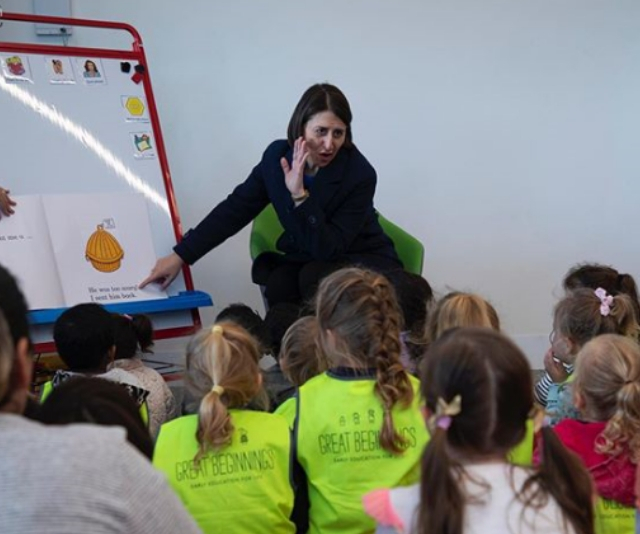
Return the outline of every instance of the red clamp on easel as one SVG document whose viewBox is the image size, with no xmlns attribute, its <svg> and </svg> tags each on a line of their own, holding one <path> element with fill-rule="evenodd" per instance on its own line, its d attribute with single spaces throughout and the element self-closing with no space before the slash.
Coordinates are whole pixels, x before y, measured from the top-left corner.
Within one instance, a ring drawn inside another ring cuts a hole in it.
<svg viewBox="0 0 640 534">
<path fill-rule="evenodd" d="M 134 67 L 135 72 L 131 78 L 134 83 L 139 84 L 142 80 L 145 72 L 145 68 L 143 65 L 139 64 Z"/>
</svg>

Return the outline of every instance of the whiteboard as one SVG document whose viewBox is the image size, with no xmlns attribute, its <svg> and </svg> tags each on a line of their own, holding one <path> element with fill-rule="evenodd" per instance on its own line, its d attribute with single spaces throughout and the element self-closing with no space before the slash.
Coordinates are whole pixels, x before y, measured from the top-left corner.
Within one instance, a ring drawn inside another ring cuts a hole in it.
<svg viewBox="0 0 640 534">
<path fill-rule="evenodd" d="M 168 254 L 176 243 L 177 214 L 170 209 L 170 191 L 165 180 L 169 174 L 160 163 L 163 154 L 159 129 L 150 112 L 150 99 L 144 83 L 136 83 L 132 78 L 138 61 L 111 51 L 104 58 L 98 50 L 83 49 L 84 55 L 67 54 L 63 47 L 59 51 L 33 52 L 33 47 L 26 47 L 28 54 L 17 50 L 15 45 L 0 44 L 0 114 L 2 121 L 0 132 L 0 185 L 10 190 L 13 195 L 93 194 L 135 193 L 145 199 L 152 231 L 152 244 L 157 258 Z M 189 310 L 154 316 L 155 329 L 188 327 L 194 325 L 194 317 Z M 188 288 L 182 272 L 168 290 L 169 296 L 174 296 Z M 49 328 L 37 328 L 37 342 L 47 340 Z M 21 273 L 14 273 L 20 280 Z"/>
</svg>

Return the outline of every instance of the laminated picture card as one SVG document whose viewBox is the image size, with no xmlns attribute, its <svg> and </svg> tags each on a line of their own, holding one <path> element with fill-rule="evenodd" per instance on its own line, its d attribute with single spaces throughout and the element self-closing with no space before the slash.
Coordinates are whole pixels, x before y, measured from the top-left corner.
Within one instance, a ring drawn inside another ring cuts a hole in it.
<svg viewBox="0 0 640 534">
<path fill-rule="evenodd" d="M 106 304 L 167 298 L 167 294 L 154 284 L 138 290 L 137 285 L 145 278 L 156 261 L 146 203 L 140 195 L 126 193 L 122 194 L 83 194 L 12 196 L 17 203 L 14 215 L 0 219 L 0 262 L 17 276 L 31 309 L 63 308 L 84 302 Z"/>
</svg>

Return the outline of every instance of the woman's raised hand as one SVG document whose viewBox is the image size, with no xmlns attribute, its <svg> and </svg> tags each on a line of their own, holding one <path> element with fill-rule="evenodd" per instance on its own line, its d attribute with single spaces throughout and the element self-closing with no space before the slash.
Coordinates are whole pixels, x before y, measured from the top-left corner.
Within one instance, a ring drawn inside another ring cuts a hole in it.
<svg viewBox="0 0 640 534">
<path fill-rule="evenodd" d="M 175 253 L 174 253 L 159 259 L 151 271 L 151 274 L 143 281 L 138 285 L 139 289 L 144 288 L 148 284 L 153 282 L 160 283 L 163 290 L 167 288 L 179 273 L 184 263 L 182 259 Z"/>
<path fill-rule="evenodd" d="M 304 194 L 304 184 L 303 182 L 304 170 L 309 153 L 306 142 L 303 137 L 299 137 L 294 143 L 292 161 L 290 166 L 287 160 L 283 157 L 280 161 L 285 177 L 285 183 L 287 188 L 293 197 L 298 197 Z"/>
</svg>

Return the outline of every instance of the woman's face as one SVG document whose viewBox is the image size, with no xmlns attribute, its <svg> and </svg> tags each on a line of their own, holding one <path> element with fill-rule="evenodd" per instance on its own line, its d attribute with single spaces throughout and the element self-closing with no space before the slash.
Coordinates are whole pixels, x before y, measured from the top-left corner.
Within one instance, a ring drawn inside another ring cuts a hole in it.
<svg viewBox="0 0 640 534">
<path fill-rule="evenodd" d="M 86 70 L 90 72 L 94 72 L 96 71 L 96 67 L 94 63 L 90 61 L 89 60 L 86 64 Z"/>
<path fill-rule="evenodd" d="M 304 130 L 304 136 L 309 152 L 308 162 L 311 166 L 324 167 L 328 165 L 334 158 L 344 143 L 347 129 L 345 123 L 341 120 L 331 111 L 323 111 L 312 116 L 305 125 Z"/>
</svg>

